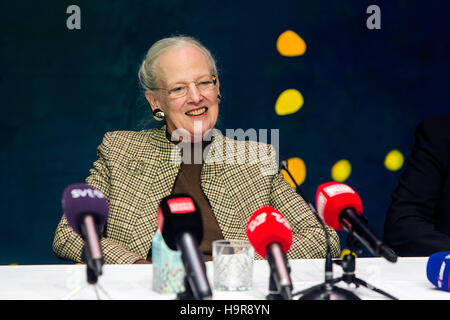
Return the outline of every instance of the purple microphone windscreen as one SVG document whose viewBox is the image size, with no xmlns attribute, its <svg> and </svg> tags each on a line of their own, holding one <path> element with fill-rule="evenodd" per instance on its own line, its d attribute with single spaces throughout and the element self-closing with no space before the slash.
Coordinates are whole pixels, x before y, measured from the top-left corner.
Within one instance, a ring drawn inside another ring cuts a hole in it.
<svg viewBox="0 0 450 320">
<path fill-rule="evenodd" d="M 426 268 L 428 280 L 437 288 L 444 291 L 450 291 L 449 286 L 450 264 L 450 252 L 439 252 L 430 256 L 428 260 Z"/>
<path fill-rule="evenodd" d="M 103 193 L 97 189 L 86 184 L 72 184 L 65 189 L 63 193 L 62 204 L 63 210 L 68 223 L 77 234 L 81 235 L 80 225 L 87 214 L 93 216 L 96 226 L 103 226 L 106 222 L 109 210 L 109 208 L 107 200 Z"/>
</svg>

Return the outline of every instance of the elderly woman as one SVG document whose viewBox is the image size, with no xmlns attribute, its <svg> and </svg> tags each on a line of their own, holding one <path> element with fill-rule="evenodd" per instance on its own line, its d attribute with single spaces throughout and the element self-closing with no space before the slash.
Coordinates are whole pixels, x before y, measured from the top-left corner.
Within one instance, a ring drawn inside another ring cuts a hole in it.
<svg viewBox="0 0 450 320">
<path fill-rule="evenodd" d="M 97 151 L 98 157 L 85 182 L 102 191 L 108 200 L 110 212 L 101 240 L 105 263 L 149 263 L 151 259 L 151 242 L 157 227 L 157 211 L 161 199 L 171 194 L 184 193 L 190 194 L 200 207 L 204 228 L 204 236 L 200 248 L 207 260 L 211 259 L 212 241 L 220 239 L 246 239 L 246 225 L 253 212 L 265 205 L 273 206 L 287 218 L 293 230 L 294 237 L 293 244 L 287 256 L 291 259 L 324 257 L 326 252 L 326 241 L 323 229 L 304 200 L 285 181 L 274 160 L 274 148 L 268 144 L 228 139 L 214 129 L 218 116 L 220 99 L 220 83 L 214 59 L 206 48 L 194 39 L 187 37 L 169 37 L 156 42 L 149 50 L 139 71 L 139 79 L 145 91 L 145 96 L 153 111 L 153 116 L 165 124 L 157 128 L 137 132 L 119 131 L 106 133 Z M 58 257 L 79 262 L 82 254 L 83 240 L 72 231 L 63 214 L 55 234 L 53 249 Z M 329 228 L 332 255 L 339 255 L 339 240 L 335 232 Z M 258 150 L 267 150 L 266 156 L 247 161 L 253 145 Z"/>
</svg>

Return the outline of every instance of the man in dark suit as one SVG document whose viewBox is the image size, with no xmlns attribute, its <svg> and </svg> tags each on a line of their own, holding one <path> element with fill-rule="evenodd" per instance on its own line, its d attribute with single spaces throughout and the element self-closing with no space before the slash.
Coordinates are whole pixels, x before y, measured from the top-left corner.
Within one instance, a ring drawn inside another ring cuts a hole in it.
<svg viewBox="0 0 450 320">
<path fill-rule="evenodd" d="M 427 256 L 440 251 L 450 251 L 450 114 L 430 118 L 420 123 L 416 130 L 414 146 L 404 171 L 399 178 L 399 184 L 393 194 L 391 204 L 388 210 L 384 228 L 384 240 L 399 256 Z"/>
</svg>

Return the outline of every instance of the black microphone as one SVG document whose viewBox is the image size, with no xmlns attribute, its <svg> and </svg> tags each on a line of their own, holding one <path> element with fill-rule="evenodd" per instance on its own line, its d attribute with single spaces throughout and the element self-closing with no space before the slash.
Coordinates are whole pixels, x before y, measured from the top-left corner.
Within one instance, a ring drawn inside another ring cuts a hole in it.
<svg viewBox="0 0 450 320">
<path fill-rule="evenodd" d="M 279 171 L 284 170 L 288 175 L 294 183 L 296 192 L 303 198 L 317 218 L 319 222 L 323 225 L 325 232 L 326 233 L 328 232 L 327 231 L 323 222 L 317 214 L 317 212 L 313 205 L 304 194 L 295 180 L 288 168 L 288 163 L 287 159 L 280 155 L 279 158 Z"/>
<path fill-rule="evenodd" d="M 369 226 L 365 217 L 360 215 L 356 212 L 354 208 L 345 208 L 341 213 L 338 218 L 340 223 L 344 230 L 348 232 L 352 232 L 359 241 L 364 244 L 367 249 L 374 255 L 383 257 L 387 260 L 393 263 L 397 261 L 397 256 L 391 248 L 387 246 L 384 242 L 377 237 L 373 231 Z"/>
<path fill-rule="evenodd" d="M 101 233 L 103 227 L 106 222 L 109 210 L 108 203 L 102 192 L 86 184 L 72 184 L 65 189 L 63 193 L 62 205 L 65 216 L 68 223 L 75 232 L 82 237 L 85 243 L 84 247 L 82 260 L 88 265 L 88 282 L 92 284 L 97 282 L 97 277 L 102 274 L 102 267 L 104 263 L 103 255 L 100 243 Z"/>
<path fill-rule="evenodd" d="M 199 245 L 203 237 L 203 225 L 201 215 L 198 206 L 190 196 L 186 194 L 175 194 L 162 199 L 158 213 L 158 221 L 162 236 L 168 247 L 172 250 L 178 250 L 181 252 L 183 264 L 186 272 L 185 281 L 186 291 L 184 295 L 179 295 L 179 299 L 189 299 L 204 300 L 212 298 L 212 291 L 207 278 L 206 269 L 203 256 L 199 249 Z"/>
</svg>

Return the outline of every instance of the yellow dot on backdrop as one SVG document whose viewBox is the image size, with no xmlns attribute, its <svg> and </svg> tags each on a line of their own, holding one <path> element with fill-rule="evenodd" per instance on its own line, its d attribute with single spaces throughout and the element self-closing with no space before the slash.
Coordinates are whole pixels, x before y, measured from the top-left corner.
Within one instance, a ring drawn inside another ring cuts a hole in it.
<svg viewBox="0 0 450 320">
<path fill-rule="evenodd" d="M 291 158 L 287 160 L 288 164 L 288 168 L 293 177 L 295 181 L 299 186 L 304 182 L 306 175 L 306 169 L 304 161 L 300 158 L 294 157 L 296 158 Z M 285 170 L 281 171 L 286 181 L 288 181 L 291 187 L 295 189 L 295 185 L 293 181 Z"/>
<path fill-rule="evenodd" d="M 400 169 L 403 165 L 404 161 L 404 157 L 402 153 L 398 150 L 394 149 L 389 152 L 386 156 L 384 162 L 385 167 L 389 170 L 392 171 L 396 171 Z"/>
<path fill-rule="evenodd" d="M 333 180 L 338 182 L 342 182 L 346 180 L 347 180 L 350 175 L 352 170 L 351 165 L 349 161 L 345 159 L 344 159 L 337 161 L 333 166 L 331 170 L 331 175 Z"/>
<path fill-rule="evenodd" d="M 277 115 L 281 116 L 291 114 L 296 112 L 303 106 L 304 102 L 303 96 L 298 90 L 294 89 L 287 89 L 281 93 L 277 100 L 275 104 L 275 111 Z"/>
<path fill-rule="evenodd" d="M 291 30 L 288 30 L 282 33 L 281 33 L 277 40 L 276 46 L 279 53 L 284 56 L 290 57 L 299 56 L 304 54 L 306 50 L 306 44 L 304 40 L 295 32 Z"/>
</svg>

